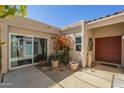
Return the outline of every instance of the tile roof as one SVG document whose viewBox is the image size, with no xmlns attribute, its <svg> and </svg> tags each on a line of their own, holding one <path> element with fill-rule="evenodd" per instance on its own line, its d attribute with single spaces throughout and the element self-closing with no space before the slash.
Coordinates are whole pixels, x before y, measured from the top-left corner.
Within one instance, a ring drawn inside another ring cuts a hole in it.
<svg viewBox="0 0 124 93">
<path fill-rule="evenodd" d="M 124 10 L 122 11 L 116 12 L 110 15 L 106 15 L 106 16 L 95 19 L 86 21 L 86 23 L 90 23 L 91 22 L 96 21 L 109 17 L 120 14 L 124 12 Z"/>
</svg>

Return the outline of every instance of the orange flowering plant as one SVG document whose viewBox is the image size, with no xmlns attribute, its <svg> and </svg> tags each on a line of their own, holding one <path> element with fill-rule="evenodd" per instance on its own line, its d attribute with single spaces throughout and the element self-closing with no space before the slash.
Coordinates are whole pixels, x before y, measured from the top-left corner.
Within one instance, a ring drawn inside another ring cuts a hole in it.
<svg viewBox="0 0 124 93">
<path fill-rule="evenodd" d="M 56 39 L 56 40 L 54 44 L 54 50 L 56 51 L 56 55 L 57 54 L 60 61 L 60 62 L 65 64 L 69 63 L 70 59 L 71 59 L 70 54 L 71 47 L 71 43 L 73 43 L 73 41 L 71 37 L 67 36 L 58 36 Z"/>
<path fill-rule="evenodd" d="M 62 50 L 66 48 L 67 49 L 71 49 L 71 44 L 73 41 L 71 37 L 67 36 L 59 36 L 56 38 L 56 42 L 54 48 L 56 50 Z"/>
</svg>

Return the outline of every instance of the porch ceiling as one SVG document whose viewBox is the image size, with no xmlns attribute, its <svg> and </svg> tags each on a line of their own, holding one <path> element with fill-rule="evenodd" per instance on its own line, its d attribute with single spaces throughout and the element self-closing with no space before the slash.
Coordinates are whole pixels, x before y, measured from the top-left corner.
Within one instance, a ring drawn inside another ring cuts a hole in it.
<svg viewBox="0 0 124 93">
<path fill-rule="evenodd" d="M 99 37 L 105 37 L 109 36 L 107 37 L 112 36 L 117 36 L 124 35 L 124 22 L 120 23 L 104 26 L 95 28 L 90 30 L 92 32 L 93 36 L 94 37 L 98 38 Z"/>
</svg>

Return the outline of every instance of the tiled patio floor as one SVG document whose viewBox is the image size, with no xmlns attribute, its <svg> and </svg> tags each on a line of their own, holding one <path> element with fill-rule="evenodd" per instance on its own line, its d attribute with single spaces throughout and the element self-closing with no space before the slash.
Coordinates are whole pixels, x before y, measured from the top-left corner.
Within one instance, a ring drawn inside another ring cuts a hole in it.
<svg viewBox="0 0 124 93">
<path fill-rule="evenodd" d="M 27 67 L 18 69 L 11 71 L 6 74 L 5 74 L 3 83 L 0 83 L 0 87 L 5 88 L 46 88 L 54 84 L 56 84 L 56 82 L 55 82 L 43 73 L 36 68 L 37 67 L 32 66 L 31 67 Z"/>
<path fill-rule="evenodd" d="M 124 69 L 122 68 L 115 68 L 107 66 L 102 65 L 98 65 L 93 68 L 85 68 L 81 69 L 74 73 L 73 73 L 67 69 L 61 72 L 57 70 L 58 71 L 54 70 L 45 72 L 36 67 L 28 67 L 15 70 L 11 71 L 6 74 L 4 78 L 4 82 L 2 83 L 0 83 L 0 87 L 17 87 L 29 88 L 27 87 L 36 88 L 34 87 L 41 88 L 111 88 L 113 83 L 112 81 L 113 77 L 113 75 L 117 77 L 117 76 L 122 77 L 124 77 Z"/>
</svg>

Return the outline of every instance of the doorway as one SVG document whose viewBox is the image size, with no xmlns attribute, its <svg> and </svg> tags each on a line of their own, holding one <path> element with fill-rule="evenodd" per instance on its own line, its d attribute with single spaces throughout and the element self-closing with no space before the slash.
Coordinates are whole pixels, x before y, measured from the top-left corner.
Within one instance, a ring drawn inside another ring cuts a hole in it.
<svg viewBox="0 0 124 93">
<path fill-rule="evenodd" d="M 108 37 L 96 38 L 95 41 L 95 60 L 97 61 L 101 61 L 114 64 L 121 64 L 122 60 L 122 58 L 121 60 L 122 54 L 121 55 L 122 51 L 122 41 L 121 43 L 122 39 L 121 40 L 122 36 L 111 36 L 113 37 Z"/>
</svg>

